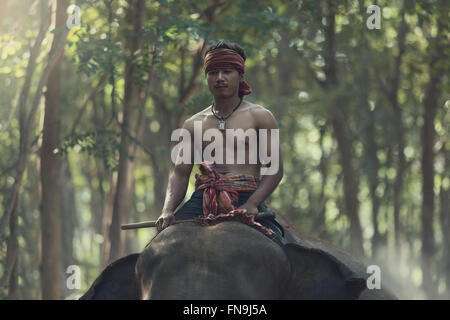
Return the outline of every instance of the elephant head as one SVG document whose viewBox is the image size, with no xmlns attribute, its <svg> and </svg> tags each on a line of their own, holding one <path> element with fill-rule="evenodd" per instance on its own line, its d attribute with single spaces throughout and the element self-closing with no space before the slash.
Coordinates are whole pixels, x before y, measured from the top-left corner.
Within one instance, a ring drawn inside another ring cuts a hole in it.
<svg viewBox="0 0 450 320">
<path fill-rule="evenodd" d="M 195 223 L 183 223 L 168 229 L 152 240 L 149 246 L 143 251 L 136 264 L 136 268 L 143 299 L 277 299 L 283 294 L 283 290 L 288 283 L 290 271 L 290 264 L 281 247 L 258 231 L 244 224 L 232 221 L 211 226 L 200 226 Z"/>
<path fill-rule="evenodd" d="M 364 270 L 362 266 L 341 250 L 321 242 L 322 248 L 318 245 L 311 245 L 314 241 L 308 238 L 309 243 L 288 243 L 282 247 L 258 231 L 242 223 L 234 221 L 227 221 L 211 226 L 203 226 L 193 222 L 186 222 L 170 226 L 157 235 L 141 253 L 125 257 L 108 266 L 81 299 L 262 299 L 357 299 L 366 288 L 365 275 L 354 269 Z M 365 298 L 378 298 L 368 293 Z M 391 298 L 381 294 L 381 298 Z"/>
</svg>

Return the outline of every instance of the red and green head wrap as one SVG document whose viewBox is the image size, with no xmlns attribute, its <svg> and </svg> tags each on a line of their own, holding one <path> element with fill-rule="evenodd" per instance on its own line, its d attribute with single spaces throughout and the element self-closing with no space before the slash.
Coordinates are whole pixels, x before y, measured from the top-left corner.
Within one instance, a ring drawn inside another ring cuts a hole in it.
<svg viewBox="0 0 450 320">
<path fill-rule="evenodd" d="M 221 68 L 232 68 L 237 69 L 238 72 L 243 73 L 245 72 L 245 61 L 242 56 L 233 50 L 225 48 L 221 48 L 210 51 L 206 54 L 204 62 L 204 66 L 205 74 L 214 69 Z M 239 96 L 241 97 L 247 95 L 251 93 L 251 89 L 245 81 L 241 81 L 239 87 Z"/>
</svg>

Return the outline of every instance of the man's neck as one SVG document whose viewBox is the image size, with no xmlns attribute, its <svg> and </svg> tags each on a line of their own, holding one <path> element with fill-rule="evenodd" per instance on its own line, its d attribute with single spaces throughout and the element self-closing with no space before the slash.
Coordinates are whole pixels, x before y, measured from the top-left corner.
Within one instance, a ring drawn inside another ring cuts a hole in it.
<svg viewBox="0 0 450 320">
<path fill-rule="evenodd" d="M 214 110 L 221 116 L 228 114 L 230 112 L 236 107 L 240 100 L 240 97 L 237 95 L 232 97 L 224 98 L 214 98 Z"/>
</svg>

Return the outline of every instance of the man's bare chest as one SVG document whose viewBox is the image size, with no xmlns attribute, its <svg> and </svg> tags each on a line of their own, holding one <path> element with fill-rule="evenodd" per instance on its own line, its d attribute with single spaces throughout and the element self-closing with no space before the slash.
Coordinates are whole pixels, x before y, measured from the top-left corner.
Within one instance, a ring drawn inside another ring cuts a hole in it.
<svg viewBox="0 0 450 320">
<path fill-rule="evenodd" d="M 202 126 L 203 130 L 214 129 L 219 129 L 225 136 L 226 132 L 226 129 L 231 129 L 236 130 L 240 129 L 245 131 L 249 129 L 255 129 L 256 131 L 258 125 L 255 120 L 252 116 L 250 112 L 245 111 L 234 113 L 224 120 L 224 127 L 221 127 L 220 125 L 222 121 L 211 113 L 206 113 L 202 118 Z"/>
<path fill-rule="evenodd" d="M 254 118 L 247 112 L 243 112 L 241 113 L 237 113 L 232 115 L 221 124 L 221 120 L 217 118 L 212 114 L 204 116 L 202 120 L 202 135 L 207 139 L 202 142 L 204 147 L 209 143 L 211 136 L 217 137 L 217 135 L 221 135 L 224 146 L 230 144 L 231 140 L 237 140 L 239 142 L 244 142 L 247 146 L 249 137 L 257 134 L 257 124 Z"/>
</svg>

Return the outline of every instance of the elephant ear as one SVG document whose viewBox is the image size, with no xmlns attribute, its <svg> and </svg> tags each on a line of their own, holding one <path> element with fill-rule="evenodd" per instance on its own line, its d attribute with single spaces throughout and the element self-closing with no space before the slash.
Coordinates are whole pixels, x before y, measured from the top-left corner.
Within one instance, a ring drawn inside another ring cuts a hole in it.
<svg viewBox="0 0 450 320">
<path fill-rule="evenodd" d="M 90 288 L 79 300 L 136 300 L 140 299 L 140 295 L 135 274 L 135 267 L 139 254 L 132 254 L 115 261 L 106 267 L 100 275 L 94 282 Z"/>
<path fill-rule="evenodd" d="M 286 296 L 287 299 L 312 299 L 316 300 L 327 299 L 357 299 L 362 291 L 366 288 L 366 279 L 353 273 L 333 257 L 323 251 L 298 245 L 293 243 L 288 243 L 284 247 L 291 264 L 291 280 L 288 286 Z"/>
</svg>

